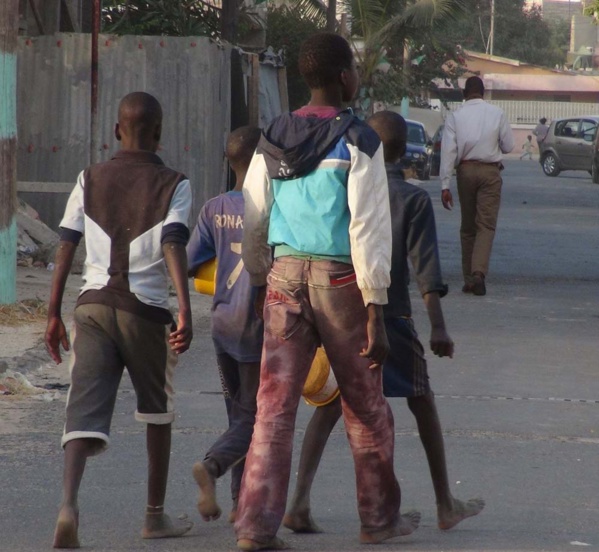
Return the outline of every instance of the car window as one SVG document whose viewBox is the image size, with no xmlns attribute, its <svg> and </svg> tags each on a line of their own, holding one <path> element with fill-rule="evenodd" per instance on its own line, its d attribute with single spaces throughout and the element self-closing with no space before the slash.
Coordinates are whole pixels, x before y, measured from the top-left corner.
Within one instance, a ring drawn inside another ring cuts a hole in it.
<svg viewBox="0 0 599 552">
<path fill-rule="evenodd" d="M 590 120 L 582 120 L 580 127 L 580 136 L 583 140 L 587 142 L 591 142 L 594 140 L 597 130 L 597 122 Z"/>
<path fill-rule="evenodd" d="M 407 141 L 411 143 L 420 144 L 425 144 L 427 140 L 426 139 L 426 135 L 423 127 L 422 126 L 407 122 Z"/>
<path fill-rule="evenodd" d="M 568 120 L 560 121 L 556 123 L 555 132 L 555 136 L 568 137 L 572 138 L 576 137 L 578 133 L 578 129 L 580 121 L 579 119 L 574 119 L 572 120 Z"/>
</svg>

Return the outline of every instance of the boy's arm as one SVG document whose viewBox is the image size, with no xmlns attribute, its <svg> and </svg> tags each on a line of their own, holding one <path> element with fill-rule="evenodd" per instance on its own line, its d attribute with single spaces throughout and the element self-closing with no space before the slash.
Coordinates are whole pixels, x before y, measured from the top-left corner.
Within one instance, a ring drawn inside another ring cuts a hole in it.
<svg viewBox="0 0 599 552">
<path fill-rule="evenodd" d="M 186 179 L 179 183 L 172 198 L 168 213 L 164 221 L 161 239 L 162 250 L 167 267 L 176 292 L 179 310 L 176 330 L 169 334 L 169 343 L 173 351 L 177 354 L 181 354 L 189 348 L 192 338 L 192 322 L 187 273 L 187 255 L 185 247 L 189 239 L 189 232 L 187 224 L 189 219 L 191 209 L 192 199 L 190 182 Z"/>
<path fill-rule="evenodd" d="M 77 247 L 77 243 L 61 240 L 58 245 L 57 251 L 55 257 L 55 267 L 53 273 L 48 311 L 48 317 L 47 326 L 45 334 L 45 342 L 47 350 L 54 361 L 59 365 L 62 361 L 60 350 L 60 344 L 66 352 L 69 350 L 69 343 L 66 329 L 62 320 L 61 313 L 61 309 L 64 291 L 67 279 L 70 272 L 73 260 Z"/>
<path fill-rule="evenodd" d="M 371 360 L 370 368 L 380 368 L 388 353 L 389 346 L 384 325 L 382 305 L 387 304 L 387 289 L 390 284 L 391 252 L 391 223 L 388 184 L 384 165 L 382 144 L 378 144 L 372 157 L 356 146 L 348 145 L 352 157 L 348 180 L 348 204 L 351 216 L 349 229 L 352 261 L 356 273 L 357 283 L 362 293 L 363 300 L 368 312 L 367 335 L 368 340 L 367 347 L 360 352 L 361 356 Z"/>
<path fill-rule="evenodd" d="M 176 354 L 180 354 L 188 350 L 193 336 L 192 327 L 192 321 L 187 272 L 187 257 L 184 244 L 173 242 L 168 242 L 163 244 L 162 248 L 166 264 L 176 291 L 179 309 L 176 330 L 169 335 L 169 342 L 173 350 Z"/>
<path fill-rule="evenodd" d="M 412 265 L 416 281 L 422 296 L 433 291 L 438 293 L 440 297 L 444 297 L 448 291 L 448 287 L 443 282 L 438 247 L 434 210 L 430 198 L 427 193 L 423 192 L 404 200 L 405 218 L 407 222 L 407 233 L 406 237 L 398 236 L 394 238 L 406 239 L 406 249 Z"/>
<path fill-rule="evenodd" d="M 443 284 L 438 250 L 434 212 L 430 198 L 427 194 L 420 194 L 405 203 L 406 215 L 409 220 L 408 231 L 406 238 L 407 249 L 417 282 L 425 304 L 431 325 L 430 347 L 434 354 L 440 357 L 453 356 L 453 343 L 446 330 L 440 299 L 447 294 L 448 288 Z"/>
<path fill-rule="evenodd" d="M 356 273 L 357 284 L 362 293 L 364 305 L 372 304 L 379 305 L 387 304 L 387 289 L 390 284 L 391 254 L 391 222 L 388 183 L 383 158 L 382 144 L 376 146 L 376 150 L 370 155 L 356 146 L 349 145 L 351 156 L 351 164 L 348 176 L 347 189 L 348 205 L 350 212 L 349 232 L 352 262 Z"/>
<path fill-rule="evenodd" d="M 367 331 L 368 344 L 366 349 L 361 349 L 360 356 L 367 358 L 371 360 L 370 369 L 379 368 L 381 367 L 389 352 L 390 348 L 385 328 L 384 321 L 383 309 L 381 305 L 377 305 L 370 303 L 367 307 L 368 314 Z"/>
<path fill-rule="evenodd" d="M 273 203 L 273 197 L 271 181 L 263 155 L 258 152 L 254 154 L 244 181 L 243 192 L 245 205 L 244 218 L 244 227 L 242 243 L 242 257 L 244 265 L 250 276 L 250 284 L 257 287 L 266 285 L 266 278 L 270 270 L 272 262 L 272 253 L 268 243 L 268 234 L 271 208 Z"/>
<path fill-rule="evenodd" d="M 77 246 L 83 234 L 84 228 L 84 170 L 79 175 L 76 184 L 69 197 L 63 218 L 60 224 L 61 232 L 61 238 L 55 256 L 55 266 L 52 278 L 51 291 L 48 309 L 48 321 L 44 340 L 48 351 L 54 361 L 59 365 L 62 361 L 60 350 L 60 345 L 68 352 L 69 344 L 66 330 L 61 315 L 62 300 L 67 279 L 71 269 Z"/>
<path fill-rule="evenodd" d="M 432 351 L 436 356 L 443 357 L 447 356 L 453 358 L 454 344 L 446 330 L 445 323 L 441 306 L 440 297 L 438 292 L 434 291 L 425 294 L 423 298 L 428 314 L 431 326 L 430 346 Z"/>
<path fill-rule="evenodd" d="M 193 277 L 200 265 L 216 256 L 214 239 L 208 213 L 207 205 L 204 205 L 201 210 L 198 219 L 186 248 L 187 256 L 188 276 Z"/>
</svg>

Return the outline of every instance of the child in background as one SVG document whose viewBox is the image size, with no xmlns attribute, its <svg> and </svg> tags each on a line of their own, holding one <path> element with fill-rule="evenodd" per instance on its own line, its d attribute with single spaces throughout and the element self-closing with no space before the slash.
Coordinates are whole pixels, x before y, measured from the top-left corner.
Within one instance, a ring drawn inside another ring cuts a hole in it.
<svg viewBox="0 0 599 552">
<path fill-rule="evenodd" d="M 404 181 L 403 171 L 397 162 L 405 152 L 407 127 L 404 118 L 391 111 L 380 111 L 367 121 L 382 139 L 388 179 L 392 218 L 392 254 L 391 285 L 388 290 L 389 303 L 384 306 L 385 325 L 390 344 L 390 353 L 383 365 L 383 392 L 386 397 L 406 397 L 411 411 L 416 419 L 421 440 L 427 456 L 436 498 L 439 529 L 448 530 L 468 517 L 478 514 L 484 506 L 484 500 L 474 499 L 464 502 L 453 498 L 449 485 L 442 432 L 432 390 L 429 385 L 426 360 L 411 318 L 411 304 L 408 290 L 409 278 L 408 257 L 411 263 L 428 312 L 431 326 L 430 348 L 439 357 L 452 357 L 454 345 L 446 330 L 440 300 L 447 292 L 447 286 L 443 284 L 439 260 L 433 207 L 426 191 Z M 310 493 L 313 480 L 329 435 L 341 415 L 341 402 L 337 399 L 330 404 L 317 408 L 307 428 L 302 449 L 295 493 L 283 522 L 285 526 L 296 532 L 321 532 L 310 515 Z"/>
<path fill-rule="evenodd" d="M 229 399 L 228 404 L 229 428 L 209 449 L 204 459 L 193 466 L 193 475 L 199 487 L 198 509 L 205 522 L 219 518 L 221 510 L 216 501 L 215 481 L 232 468 L 231 492 L 234 505 L 229 520 L 234 521 L 245 456 L 251 440 L 255 418 L 263 334 L 263 324 L 254 311 L 256 289 L 251 287 L 241 256 L 241 247 L 244 213 L 244 202 L 242 188 L 247 170 L 260 136 L 259 128 L 246 126 L 234 130 L 228 137 L 225 154 L 236 176 L 236 185 L 233 190 L 210 200 L 203 206 L 187 248 L 189 275 L 193 276 L 201 264 L 216 257 L 218 264 L 216 275 L 216 286 L 212 310 L 212 336 L 216 352 L 218 365 Z"/>
<path fill-rule="evenodd" d="M 532 135 L 528 135 L 526 140 L 522 147 L 524 151 L 520 157 L 520 160 L 523 160 L 527 155 L 529 159 L 529 160 L 533 160 L 532 153 L 534 149 L 534 145 L 532 143 Z"/>
</svg>

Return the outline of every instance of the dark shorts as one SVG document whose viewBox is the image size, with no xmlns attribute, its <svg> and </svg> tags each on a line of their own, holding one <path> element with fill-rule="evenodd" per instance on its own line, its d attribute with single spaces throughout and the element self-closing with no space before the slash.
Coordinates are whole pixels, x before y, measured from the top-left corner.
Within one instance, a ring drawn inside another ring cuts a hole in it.
<svg viewBox="0 0 599 552">
<path fill-rule="evenodd" d="M 383 392 L 386 397 L 416 397 L 425 395 L 430 391 L 429 380 L 423 346 L 419 340 L 412 319 L 406 318 L 386 318 L 385 325 L 390 347 L 390 352 L 383 366 Z"/>
<path fill-rule="evenodd" d="M 67 400 L 65 429 L 62 439 L 63 446 L 71 440 L 81 438 L 93 438 L 98 440 L 99 445 L 95 453 L 102 452 L 109 443 L 110 426 L 119 385 L 125 366 L 129 374 L 137 396 L 136 420 L 153 424 L 170 424 L 174 419 L 172 377 L 177 360 L 168 343 L 170 326 L 151 321 L 134 314 L 101 304 L 86 304 L 78 306 L 75 310 L 71 341 L 73 351 L 70 361 L 71 384 Z"/>
</svg>

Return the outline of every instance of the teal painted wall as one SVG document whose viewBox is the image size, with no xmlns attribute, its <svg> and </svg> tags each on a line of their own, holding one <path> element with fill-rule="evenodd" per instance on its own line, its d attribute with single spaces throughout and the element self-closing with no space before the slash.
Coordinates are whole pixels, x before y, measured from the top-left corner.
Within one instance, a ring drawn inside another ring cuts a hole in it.
<svg viewBox="0 0 599 552">
<path fill-rule="evenodd" d="M 17 55 L 3 52 L 0 52 L 0 139 L 7 139 L 15 137 L 17 133 L 17 107 L 16 103 L 17 89 Z"/>
<path fill-rule="evenodd" d="M 15 216 L 13 216 L 12 221 L 7 228 L 0 229 L 0 304 L 12 304 L 16 302 L 16 259 L 17 227 Z"/>
<path fill-rule="evenodd" d="M 17 91 L 16 85 L 17 75 L 17 55 L 0 51 L 0 142 L 4 142 L 1 155 L 9 157 L 0 160 L 6 166 L 0 167 L 0 196 L 2 203 L 0 217 L 0 304 L 11 304 L 16 302 L 16 262 L 17 228 L 14 207 L 14 191 L 16 187 L 16 182 L 11 182 L 16 176 L 11 169 L 16 161 L 17 109 L 16 101 Z"/>
</svg>

